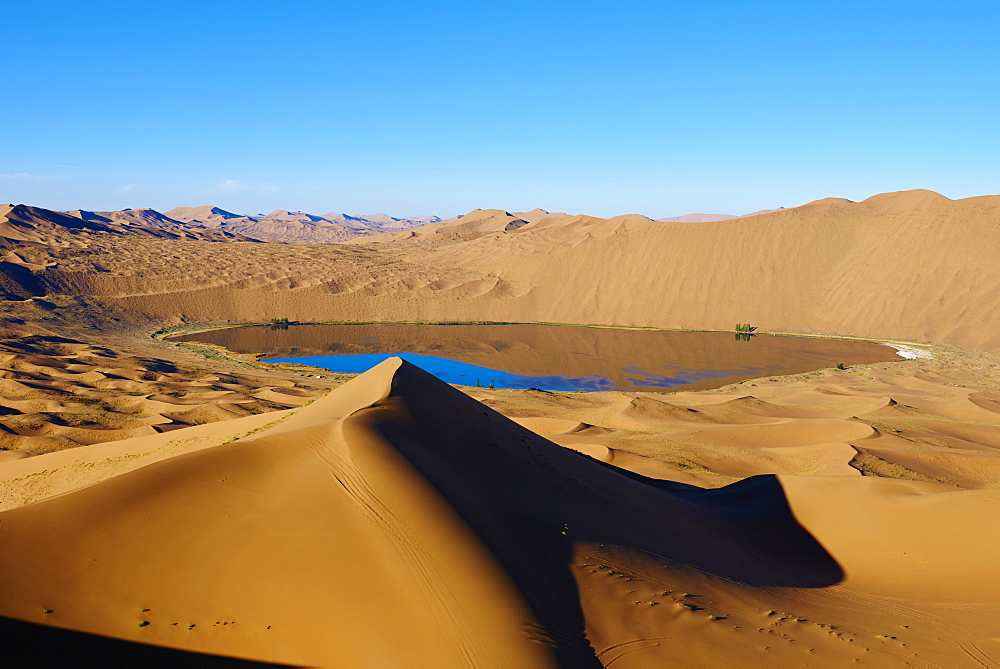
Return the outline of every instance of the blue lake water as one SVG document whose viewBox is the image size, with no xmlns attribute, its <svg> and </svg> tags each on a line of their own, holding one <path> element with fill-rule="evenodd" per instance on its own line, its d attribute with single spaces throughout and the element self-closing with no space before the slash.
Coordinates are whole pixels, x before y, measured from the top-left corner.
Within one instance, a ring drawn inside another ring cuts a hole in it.
<svg viewBox="0 0 1000 669">
<path fill-rule="evenodd" d="M 595 391 L 618 390 L 620 386 L 606 377 L 597 374 L 575 378 L 557 375 L 538 376 L 517 374 L 475 365 L 447 358 L 403 352 L 387 354 L 367 354 L 324 356 L 308 356 L 288 358 L 264 358 L 264 362 L 278 362 L 297 363 L 321 368 L 340 373 L 361 373 L 391 357 L 399 357 L 451 384 L 480 387 L 522 389 L 538 389 L 554 391 Z M 781 369 L 780 368 L 747 368 L 732 370 L 677 371 L 674 376 L 656 375 L 635 368 L 628 379 L 636 386 L 669 389 L 689 385 L 702 380 L 727 377 L 739 374 L 761 374 Z"/>
</svg>

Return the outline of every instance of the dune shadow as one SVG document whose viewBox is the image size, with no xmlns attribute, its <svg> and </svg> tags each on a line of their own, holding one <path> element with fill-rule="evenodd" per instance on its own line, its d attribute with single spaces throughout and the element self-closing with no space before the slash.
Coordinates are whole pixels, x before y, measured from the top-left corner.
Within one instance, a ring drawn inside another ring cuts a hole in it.
<svg viewBox="0 0 1000 669">
<path fill-rule="evenodd" d="M 7 261 L 0 261 L 0 298 L 12 301 L 22 301 L 37 297 L 46 296 L 46 290 L 41 278 L 29 269 L 21 265 Z"/>
<path fill-rule="evenodd" d="M 714 555 L 690 555 L 688 564 L 713 574 L 758 587 L 820 588 L 834 585 L 842 581 L 845 574 L 838 562 L 795 517 L 779 478 L 773 474 L 755 475 L 720 488 L 706 489 L 688 484 L 651 478 L 571 450 L 572 455 L 584 458 L 615 475 L 668 494 L 673 500 L 682 502 L 699 516 L 706 515 L 726 528 L 726 541 L 746 548 L 744 557 L 751 561 L 733 562 L 734 554 L 721 549 Z M 623 532 L 618 538 L 627 545 L 669 557 L 678 551 L 658 534 L 639 535 Z M 646 517 L 654 526 L 656 520 Z"/>
<path fill-rule="evenodd" d="M 158 668 L 194 667 L 209 669 L 247 669 L 288 666 L 186 651 L 122 640 L 0 617 L 0 645 L 11 654 L 21 657 L 15 664 L 20 667 L 131 667 Z"/>
<path fill-rule="evenodd" d="M 404 362 L 397 372 L 391 395 L 374 407 L 397 409 L 388 413 L 372 407 L 374 422 L 370 424 L 437 490 L 489 550 L 509 576 L 542 627 L 534 636 L 550 643 L 561 666 L 601 666 L 584 632 L 585 623 L 576 582 L 570 570 L 575 541 L 601 543 L 650 554 L 740 583 L 758 587 L 819 588 L 839 583 L 845 575 L 839 564 L 795 517 L 777 475 L 754 476 L 715 490 L 648 478 L 553 444 L 445 384 L 428 381 L 426 373 Z"/>
</svg>

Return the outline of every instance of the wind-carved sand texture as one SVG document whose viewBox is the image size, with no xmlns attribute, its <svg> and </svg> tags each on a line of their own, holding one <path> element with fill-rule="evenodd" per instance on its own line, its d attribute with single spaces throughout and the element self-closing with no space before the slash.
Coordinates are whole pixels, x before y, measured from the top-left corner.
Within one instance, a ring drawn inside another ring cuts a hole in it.
<svg viewBox="0 0 1000 669">
<path fill-rule="evenodd" d="M 994 268 L 1000 253 L 1000 195 L 952 201 L 926 190 L 880 195 L 863 202 L 824 201 L 771 213 L 710 223 L 666 222 L 559 215 L 528 222 L 500 210 L 479 210 L 464 217 L 402 232 L 370 236 L 361 244 L 266 244 L 247 242 L 182 241 L 84 231 L 63 237 L 86 248 L 35 258 L 34 264 L 57 263 L 29 275 L 49 296 L 66 295 L 161 322 L 173 319 L 208 322 L 269 320 L 474 321 L 552 322 L 726 330 L 749 319 L 771 331 L 828 333 L 899 340 L 929 341 L 995 351 L 1000 349 L 1000 277 Z"/>
<path fill-rule="evenodd" d="M 321 395 L 321 389 L 281 378 L 262 378 L 259 371 L 219 373 L 161 359 L 122 354 L 111 349 L 64 337 L 35 335 L 0 342 L 0 462 L 73 447 L 164 432 L 215 421 L 297 407 Z"/>
<path fill-rule="evenodd" d="M 0 288 L 4 293 L 0 357 L 0 587 L 0 636 L 51 665 L 97 656 L 107 663 L 209 666 L 221 656 L 296 666 L 545 667 L 1000 666 L 1000 533 L 991 531 L 1000 501 L 1000 316 L 998 196 L 951 201 L 928 191 L 909 191 L 852 203 L 838 198 L 736 220 L 676 222 L 488 210 L 348 245 L 267 243 L 161 234 L 145 213 L 102 221 L 21 206 L 0 210 Z M 769 331 L 823 332 L 887 340 L 935 356 L 760 379 L 699 393 L 577 393 L 453 388 L 396 358 L 340 386 L 311 370 L 273 369 L 148 338 L 163 325 L 271 320 L 399 320 L 557 322 L 726 329 L 747 320 Z"/>
<path fill-rule="evenodd" d="M 128 454 L 155 459 L 157 449 L 178 447 L 179 432 L 67 451 L 12 463 L 13 485 L 45 478 L 51 487 L 0 512 L 0 613 L 24 620 L 180 649 L 307 666 L 731 666 L 839 666 L 859 658 L 872 666 L 996 664 L 996 533 L 976 530 L 998 505 L 998 491 L 919 474 L 949 461 L 915 439 L 912 417 L 883 416 L 885 408 L 908 406 L 877 395 L 889 382 L 840 377 L 768 382 L 753 389 L 765 399 L 722 392 L 680 396 L 668 407 L 697 410 L 702 448 L 685 452 L 692 463 L 728 462 L 730 484 L 713 489 L 690 486 L 666 474 L 694 470 L 688 481 L 719 476 L 669 461 L 676 452 L 583 455 L 544 438 L 397 358 L 381 365 L 295 413 L 266 425 L 260 415 L 197 428 L 189 450 L 130 471 L 111 468 Z M 595 445 L 614 432 L 665 423 L 667 434 L 691 434 L 672 410 L 652 407 L 648 396 L 610 401 L 555 393 L 545 394 L 556 415 L 586 415 L 593 423 L 559 431 Z M 942 398 L 940 380 L 965 378 L 961 370 L 931 381 L 893 370 L 882 373 L 901 397 L 927 404 L 916 424 L 997 425 L 997 393 L 961 388 Z M 850 465 L 862 448 L 887 463 L 909 444 L 915 474 L 864 476 Z M 937 450 L 984 453 L 988 445 L 953 440 Z M 821 471 L 803 471 L 802 457 L 825 464 Z M 494 393 L 530 401 L 527 393 Z"/>
</svg>

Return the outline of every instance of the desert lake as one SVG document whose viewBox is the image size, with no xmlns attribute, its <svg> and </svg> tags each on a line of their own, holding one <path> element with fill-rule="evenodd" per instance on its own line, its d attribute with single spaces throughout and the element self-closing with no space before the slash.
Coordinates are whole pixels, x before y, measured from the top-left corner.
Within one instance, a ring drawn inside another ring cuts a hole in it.
<svg viewBox="0 0 1000 669">
<path fill-rule="evenodd" d="M 801 373 L 834 366 L 883 362 L 900 359 L 892 347 L 865 341 L 808 337 L 758 335 L 748 338 L 720 332 L 666 331 L 527 324 L 299 324 L 286 327 L 252 326 L 209 331 L 170 338 L 174 341 L 212 343 L 241 354 L 253 354 L 266 361 L 299 363 L 342 373 L 361 373 L 390 356 L 399 356 L 450 383 L 471 386 L 571 391 L 635 390 L 664 392 L 716 388 L 750 378 Z"/>
</svg>

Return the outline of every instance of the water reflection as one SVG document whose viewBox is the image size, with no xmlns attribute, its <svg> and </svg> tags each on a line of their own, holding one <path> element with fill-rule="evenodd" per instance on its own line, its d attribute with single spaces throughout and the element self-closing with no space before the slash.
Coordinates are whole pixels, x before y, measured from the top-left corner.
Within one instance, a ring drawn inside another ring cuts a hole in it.
<svg viewBox="0 0 1000 669">
<path fill-rule="evenodd" d="M 729 333 L 671 332 L 537 325 L 432 325 L 410 324 L 306 325 L 280 323 L 278 328 L 258 326 L 219 330 L 180 337 L 175 340 L 211 342 L 239 353 L 259 354 L 263 359 L 300 362 L 342 372 L 363 372 L 389 355 L 400 355 L 449 382 L 468 385 L 555 390 L 590 390 L 634 389 L 662 391 L 706 389 L 760 376 L 798 373 L 837 365 L 880 362 L 899 358 L 892 348 L 866 342 L 797 337 L 779 337 L 739 332 L 735 340 Z"/>
</svg>

